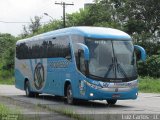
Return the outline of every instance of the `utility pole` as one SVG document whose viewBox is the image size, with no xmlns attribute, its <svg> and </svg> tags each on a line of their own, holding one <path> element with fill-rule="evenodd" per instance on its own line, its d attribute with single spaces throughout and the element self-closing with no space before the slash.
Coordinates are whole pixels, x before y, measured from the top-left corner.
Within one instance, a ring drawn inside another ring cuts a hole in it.
<svg viewBox="0 0 160 120">
<path fill-rule="evenodd" d="M 63 2 L 59 3 L 55 2 L 55 4 L 62 5 L 63 7 L 63 27 L 65 28 L 66 27 L 65 22 L 65 6 L 68 5 L 75 5 L 72 3 L 67 3 Z"/>
</svg>

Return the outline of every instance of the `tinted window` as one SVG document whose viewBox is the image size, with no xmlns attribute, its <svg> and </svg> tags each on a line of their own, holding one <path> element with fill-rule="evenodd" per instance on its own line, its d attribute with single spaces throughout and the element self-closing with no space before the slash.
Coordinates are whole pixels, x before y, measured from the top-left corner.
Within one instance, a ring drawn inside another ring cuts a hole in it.
<svg viewBox="0 0 160 120">
<path fill-rule="evenodd" d="M 47 40 L 41 41 L 43 40 L 39 41 L 33 41 L 31 44 L 21 43 L 16 46 L 16 57 L 19 59 L 27 59 L 44 58 L 51 58 L 60 57 L 68 59 L 71 59 L 71 50 L 70 46 L 69 37 L 67 36 L 62 36 L 64 37 L 59 37 Z"/>
<path fill-rule="evenodd" d="M 49 58 L 56 57 L 71 58 L 71 50 L 69 41 L 69 37 L 65 36 L 61 37 L 58 37 L 55 39 L 48 42 L 48 48 L 47 57 Z"/>
</svg>

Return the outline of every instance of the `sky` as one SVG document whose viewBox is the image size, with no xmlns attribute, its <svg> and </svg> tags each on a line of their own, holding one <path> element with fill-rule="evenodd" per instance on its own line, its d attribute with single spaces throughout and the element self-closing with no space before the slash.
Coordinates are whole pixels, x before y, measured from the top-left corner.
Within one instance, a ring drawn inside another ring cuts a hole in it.
<svg viewBox="0 0 160 120">
<path fill-rule="evenodd" d="M 55 2 L 61 2 L 70 3 L 74 3 L 74 5 L 72 6 L 66 6 L 66 13 L 72 13 L 74 12 L 79 11 L 80 8 L 83 8 L 85 3 L 90 3 L 94 0 L 0 0 L 0 33 L 9 33 L 15 36 L 17 36 L 23 32 L 23 25 L 24 25 L 28 26 L 30 21 L 31 18 L 34 18 L 34 16 L 38 16 L 42 17 L 42 18 L 41 22 L 48 23 L 46 22 L 50 22 L 51 18 L 48 16 L 44 15 L 44 13 L 48 13 L 52 18 L 57 19 L 61 19 L 61 18 L 63 14 L 63 9 L 61 5 L 55 5 Z M 21 23 L 9 23 L 11 22 L 23 22 Z"/>
</svg>

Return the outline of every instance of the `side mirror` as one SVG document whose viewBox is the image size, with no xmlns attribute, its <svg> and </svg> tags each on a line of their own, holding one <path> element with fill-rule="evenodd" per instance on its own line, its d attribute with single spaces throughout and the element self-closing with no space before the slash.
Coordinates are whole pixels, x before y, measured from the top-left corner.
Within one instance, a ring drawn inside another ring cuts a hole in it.
<svg viewBox="0 0 160 120">
<path fill-rule="evenodd" d="M 134 45 L 134 49 L 139 51 L 140 53 L 140 58 L 144 63 L 146 59 L 146 52 L 144 48 L 138 45 Z"/>
</svg>

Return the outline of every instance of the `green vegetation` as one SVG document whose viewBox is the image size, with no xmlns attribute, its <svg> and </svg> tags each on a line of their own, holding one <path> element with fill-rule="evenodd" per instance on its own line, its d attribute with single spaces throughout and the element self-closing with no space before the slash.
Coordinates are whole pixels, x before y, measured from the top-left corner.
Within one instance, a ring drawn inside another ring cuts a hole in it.
<svg viewBox="0 0 160 120">
<path fill-rule="evenodd" d="M 0 84 L 14 84 L 13 72 L 14 62 L 14 56 L 15 46 L 16 38 L 13 36 L 9 34 L 0 34 Z"/>
<path fill-rule="evenodd" d="M 70 109 L 65 108 L 67 109 L 61 108 L 56 109 L 58 108 L 56 108 L 52 109 L 46 106 L 47 105 L 37 104 L 39 107 L 46 109 L 50 111 L 56 112 L 67 116 L 71 118 L 74 118 L 78 120 L 92 120 L 89 118 L 83 117 L 72 110 Z"/>
<path fill-rule="evenodd" d="M 14 114 L 18 112 L 16 112 L 11 110 L 6 106 L 2 104 L 0 104 L 0 114 L 3 114 L 1 115 L 6 114 Z"/>
<path fill-rule="evenodd" d="M 20 113 L 21 112 L 17 112 L 19 111 L 9 109 L 8 107 L 2 104 L 0 104 L 0 119 L 4 120 L 8 120 L 12 119 L 17 120 L 22 120 L 23 117 L 22 116 Z"/>
<path fill-rule="evenodd" d="M 140 92 L 151 93 L 160 93 L 160 78 L 145 77 L 140 77 L 139 80 L 139 88 Z"/>
<path fill-rule="evenodd" d="M 0 78 L 0 84 L 10 85 L 14 85 L 15 83 L 15 79 L 13 75 L 12 77 L 6 78 Z"/>
<path fill-rule="evenodd" d="M 7 70 L 5 69 L 3 70 L 4 69 L 0 70 L 0 84 L 2 84 L 13 85 L 15 82 L 14 76 L 13 69 L 11 69 Z"/>
<path fill-rule="evenodd" d="M 158 55 L 151 55 L 153 56 L 148 56 L 146 62 L 142 63 L 144 62 L 139 61 L 138 64 L 138 73 L 142 76 L 151 76 L 156 78 L 160 78 L 160 56 Z"/>
</svg>

